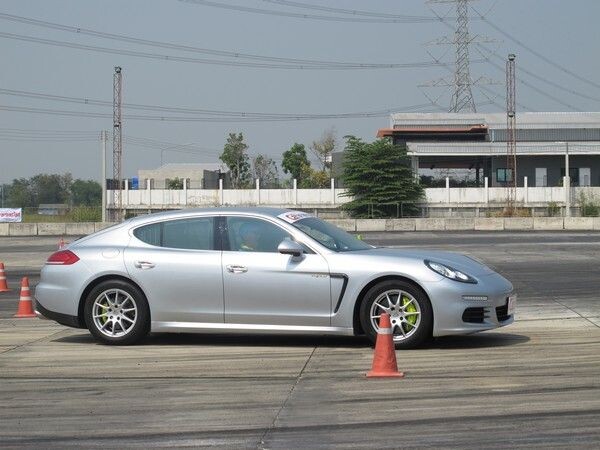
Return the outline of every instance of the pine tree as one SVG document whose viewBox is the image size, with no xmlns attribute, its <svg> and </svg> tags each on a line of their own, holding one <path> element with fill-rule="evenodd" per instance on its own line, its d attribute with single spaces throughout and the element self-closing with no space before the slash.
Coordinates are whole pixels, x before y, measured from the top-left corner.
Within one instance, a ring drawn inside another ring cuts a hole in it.
<svg viewBox="0 0 600 450">
<path fill-rule="evenodd" d="M 424 192 L 422 187 L 415 178 L 404 146 L 395 145 L 388 139 L 380 139 L 368 144 L 353 136 L 346 136 L 347 141 L 344 154 L 343 171 L 343 180 L 347 190 L 346 195 L 353 199 L 344 205 L 344 209 L 348 210 L 353 217 L 396 217 L 400 208 L 404 214 L 413 213 L 417 210 L 415 203 L 422 199 Z"/>
</svg>

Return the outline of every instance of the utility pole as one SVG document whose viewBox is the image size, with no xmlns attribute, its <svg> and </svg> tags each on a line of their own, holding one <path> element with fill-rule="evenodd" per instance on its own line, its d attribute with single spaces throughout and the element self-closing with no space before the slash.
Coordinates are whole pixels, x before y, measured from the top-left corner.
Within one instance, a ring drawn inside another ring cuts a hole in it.
<svg viewBox="0 0 600 450">
<path fill-rule="evenodd" d="M 565 216 L 570 218 L 571 214 L 570 189 L 571 185 L 570 174 L 569 151 L 569 142 L 565 142 L 565 176 L 564 181 L 565 187 L 564 185 L 565 193 Z"/>
<path fill-rule="evenodd" d="M 102 172 L 101 176 L 102 198 L 102 220 L 103 224 L 107 220 L 106 213 L 107 207 L 106 202 L 107 198 L 106 169 L 106 155 L 107 135 L 107 131 L 102 130 L 100 135 L 101 139 L 101 164 Z"/>
<path fill-rule="evenodd" d="M 509 54 L 506 64 L 506 81 L 507 93 L 506 97 L 507 117 L 507 165 L 506 176 L 511 176 L 507 181 L 507 214 L 512 215 L 514 211 L 514 205 L 516 198 L 517 176 L 516 149 L 516 109 L 515 74 L 515 60 L 516 56 L 513 54 Z"/>
<path fill-rule="evenodd" d="M 117 222 L 122 220 L 122 68 L 116 65 L 113 77 L 113 187 L 113 212 L 112 217 L 113 221 Z"/>
</svg>

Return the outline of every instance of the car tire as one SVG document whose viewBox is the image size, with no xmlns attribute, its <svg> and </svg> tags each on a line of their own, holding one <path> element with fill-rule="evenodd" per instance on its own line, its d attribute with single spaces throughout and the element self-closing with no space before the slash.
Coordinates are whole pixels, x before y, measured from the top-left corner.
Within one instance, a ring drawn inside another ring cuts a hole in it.
<svg viewBox="0 0 600 450">
<path fill-rule="evenodd" d="M 113 345 L 128 345 L 138 342 L 147 335 L 150 329 L 150 310 L 145 296 L 138 287 L 124 280 L 107 280 L 94 287 L 86 297 L 84 308 L 84 317 L 87 328 L 96 339 L 103 343 Z"/>
<path fill-rule="evenodd" d="M 360 306 L 360 319 L 362 327 L 367 337 L 375 344 L 377 336 L 377 328 L 378 316 L 383 312 L 388 312 L 391 318 L 395 348 L 400 349 L 410 349 L 420 346 L 432 336 L 433 314 L 430 302 L 423 290 L 411 283 L 399 280 L 390 280 L 378 284 L 368 290 Z"/>
</svg>

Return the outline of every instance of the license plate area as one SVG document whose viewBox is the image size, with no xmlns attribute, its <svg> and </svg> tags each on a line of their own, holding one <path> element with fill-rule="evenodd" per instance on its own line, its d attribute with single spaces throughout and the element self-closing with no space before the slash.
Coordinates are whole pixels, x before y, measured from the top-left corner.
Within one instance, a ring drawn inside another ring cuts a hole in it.
<svg viewBox="0 0 600 450">
<path fill-rule="evenodd" d="M 508 297 L 507 304 L 507 315 L 514 315 L 516 308 L 517 301 L 517 297 L 516 295 L 512 295 Z"/>
</svg>

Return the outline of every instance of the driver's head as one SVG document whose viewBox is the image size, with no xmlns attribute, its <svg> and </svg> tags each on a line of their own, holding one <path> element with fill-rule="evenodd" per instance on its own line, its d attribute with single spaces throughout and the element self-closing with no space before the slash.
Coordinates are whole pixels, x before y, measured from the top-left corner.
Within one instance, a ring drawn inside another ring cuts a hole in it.
<svg viewBox="0 0 600 450">
<path fill-rule="evenodd" d="M 250 222 L 248 223 L 244 223 L 240 228 L 240 235 L 242 239 L 243 244 L 253 249 L 256 249 L 260 235 L 260 225 Z"/>
</svg>

